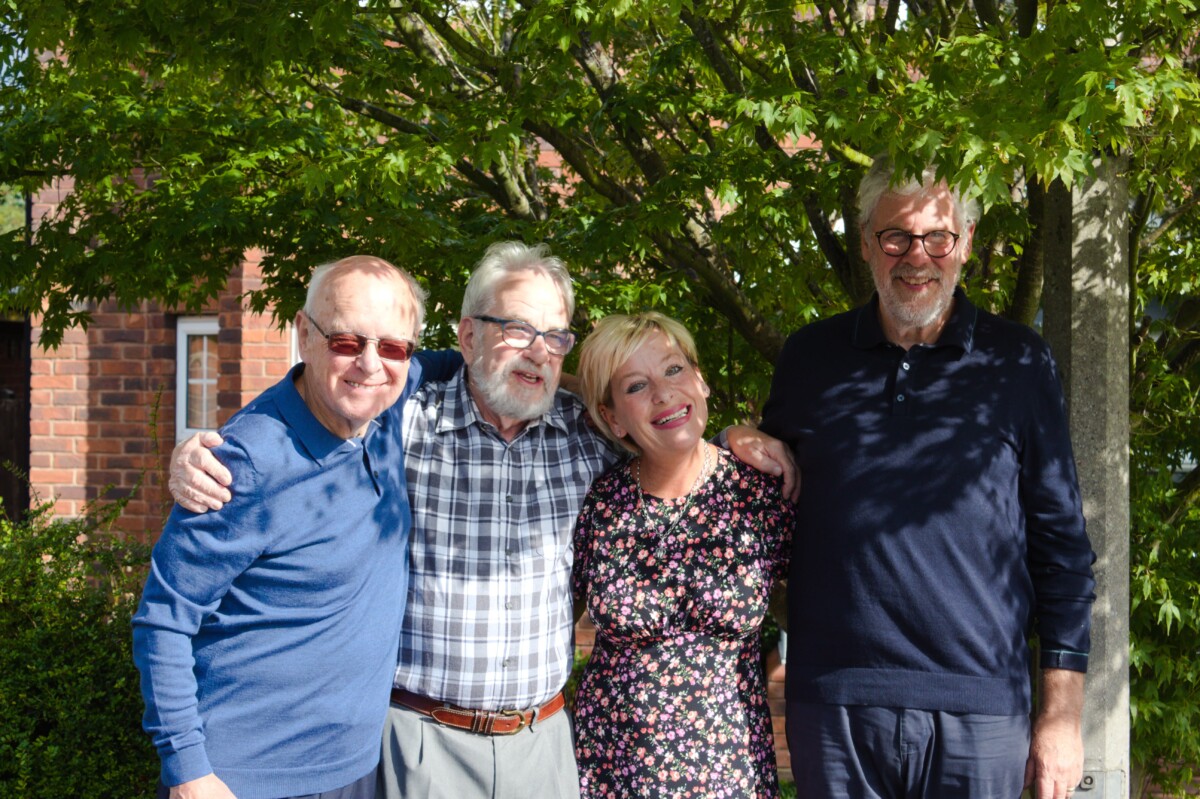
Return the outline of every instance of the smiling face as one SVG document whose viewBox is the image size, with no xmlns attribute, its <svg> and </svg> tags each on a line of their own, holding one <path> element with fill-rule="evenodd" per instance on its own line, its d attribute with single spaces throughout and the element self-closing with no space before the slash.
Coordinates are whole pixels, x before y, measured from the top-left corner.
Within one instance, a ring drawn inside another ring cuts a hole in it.
<svg viewBox="0 0 1200 799">
<path fill-rule="evenodd" d="M 707 397 L 709 392 L 698 370 L 663 331 L 654 331 L 612 375 L 610 386 L 610 400 L 599 405 L 601 414 L 613 433 L 620 438 L 629 436 L 646 459 L 670 458 L 676 459 L 694 452 L 705 431 L 708 419 Z"/>
<path fill-rule="evenodd" d="M 934 343 L 951 311 L 954 291 L 964 264 L 970 253 L 974 225 L 962 229 L 955 215 L 951 197 L 945 186 L 938 186 L 921 193 L 910 195 L 883 193 L 862 235 L 862 254 L 871 266 L 875 286 L 879 295 L 881 320 L 887 337 L 896 344 Z M 920 241 L 913 240 L 907 254 L 892 257 L 882 251 L 874 233 L 886 229 L 897 229 L 918 235 L 937 230 L 949 231 L 960 234 L 960 239 L 952 252 L 940 258 L 929 257 Z"/>
<path fill-rule="evenodd" d="M 483 416 L 506 437 L 516 434 L 527 422 L 540 416 L 549 409 L 559 384 L 563 358 L 547 351 L 543 337 L 539 336 L 525 349 L 513 347 L 504 341 L 500 325 L 469 317 L 460 320 L 458 333 L 463 355 L 469 366 L 469 386 Z M 486 315 L 522 321 L 541 331 L 563 329 L 569 326 L 567 306 L 555 282 L 542 271 L 522 270 L 511 273 L 496 283 Z"/>
<path fill-rule="evenodd" d="M 313 324 L 314 320 L 325 332 L 349 332 L 372 338 L 395 338 L 413 340 L 417 339 L 415 299 L 395 268 L 380 259 L 356 257 L 338 263 L 325 278 L 318 295 L 310 305 L 311 322 L 302 311 L 295 319 L 301 357 L 305 364 L 299 387 L 307 405 L 320 422 L 335 435 L 345 438 L 362 435 L 370 421 L 389 407 L 399 398 L 407 378 L 409 361 L 390 361 L 379 358 L 375 344 L 370 342 L 358 356 L 339 355 L 330 351 L 324 338 Z"/>
</svg>

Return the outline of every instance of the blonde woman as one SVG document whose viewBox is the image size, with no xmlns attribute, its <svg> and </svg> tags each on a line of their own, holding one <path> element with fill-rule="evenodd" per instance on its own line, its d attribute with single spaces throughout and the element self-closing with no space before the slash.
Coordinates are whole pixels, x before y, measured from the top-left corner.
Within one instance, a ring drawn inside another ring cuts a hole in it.
<svg viewBox="0 0 1200 799">
<path fill-rule="evenodd" d="M 601 432 L 627 449 L 631 456 L 594 482 L 574 530 L 576 601 L 585 602 L 597 629 L 596 645 L 577 694 L 577 752 L 583 797 L 745 797 L 767 799 L 778 795 L 772 733 L 760 656 L 759 634 L 773 584 L 785 574 L 794 514 L 776 478 L 760 473 L 705 440 L 708 388 L 700 372 L 694 342 L 685 328 L 675 320 L 654 312 L 604 318 L 582 346 L 579 373 L 584 400 Z"/>
</svg>

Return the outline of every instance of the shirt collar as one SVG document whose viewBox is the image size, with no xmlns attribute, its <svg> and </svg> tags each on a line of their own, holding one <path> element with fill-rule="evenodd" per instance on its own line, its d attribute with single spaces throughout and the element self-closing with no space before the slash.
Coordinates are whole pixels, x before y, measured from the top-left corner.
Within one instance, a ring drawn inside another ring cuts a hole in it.
<svg viewBox="0 0 1200 799">
<path fill-rule="evenodd" d="M 954 294 L 954 303 L 951 315 L 934 347 L 956 347 L 966 352 L 971 352 L 978 315 L 978 309 L 967 298 L 961 286 L 956 286 Z M 861 349 L 868 349 L 889 343 L 884 333 L 879 317 L 879 298 L 876 292 L 869 302 L 857 310 L 855 322 L 852 332 L 852 345 Z"/>
<path fill-rule="evenodd" d="M 301 444 L 313 459 L 321 464 L 325 459 L 346 449 L 360 449 L 365 441 L 379 425 L 379 420 L 370 420 L 367 431 L 362 438 L 343 439 L 329 431 L 316 417 L 308 407 L 296 388 L 295 379 L 304 369 L 304 363 L 294 365 L 282 382 L 277 402 L 281 415 L 286 423 L 295 433 Z"/>
<path fill-rule="evenodd" d="M 495 429 L 493 425 L 485 419 L 469 388 L 466 363 L 465 363 L 447 383 L 441 408 L 441 414 L 436 427 L 438 433 L 467 428 L 476 425 Z M 569 428 L 556 393 L 556 399 L 545 413 L 528 423 L 526 430 L 544 423 L 563 432 L 568 432 Z"/>
</svg>

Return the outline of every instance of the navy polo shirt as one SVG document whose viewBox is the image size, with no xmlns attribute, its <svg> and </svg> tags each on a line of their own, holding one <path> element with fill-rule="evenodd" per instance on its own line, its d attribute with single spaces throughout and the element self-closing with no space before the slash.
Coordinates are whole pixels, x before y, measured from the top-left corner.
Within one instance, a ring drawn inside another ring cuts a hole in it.
<svg viewBox="0 0 1200 799">
<path fill-rule="evenodd" d="M 878 298 L 861 308 L 807 326 L 789 337 L 779 360 L 761 428 L 792 446 L 803 476 L 789 582 L 788 700 L 1006 715 L 1026 713 L 1030 707 L 1030 634 L 1039 635 L 1042 667 L 1086 671 L 1094 587 L 1093 552 L 1086 534 L 1060 382 L 1048 346 L 1033 330 L 977 309 L 959 288 L 951 317 L 936 344 L 904 349 L 886 340 L 878 317 Z"/>
</svg>

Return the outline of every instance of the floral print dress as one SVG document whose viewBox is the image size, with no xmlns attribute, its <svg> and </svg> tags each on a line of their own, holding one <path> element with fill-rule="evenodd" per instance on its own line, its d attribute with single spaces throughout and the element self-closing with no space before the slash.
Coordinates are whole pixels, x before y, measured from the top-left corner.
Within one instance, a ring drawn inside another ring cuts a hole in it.
<svg viewBox="0 0 1200 799">
<path fill-rule="evenodd" d="M 772 732 L 760 653 L 760 629 L 774 582 L 784 575 L 794 519 L 792 506 L 783 499 L 778 479 L 760 473 L 721 450 L 715 470 L 690 499 L 663 500 L 645 495 L 646 509 L 639 508 L 639 490 L 628 463 L 618 465 L 595 482 L 583 506 L 574 535 L 576 596 L 584 597 L 597 631 L 595 647 L 576 694 L 577 756 L 584 799 L 622 799 L 626 797 L 772 799 L 778 795 Z M 678 523 L 670 524 L 687 505 Z"/>
</svg>

